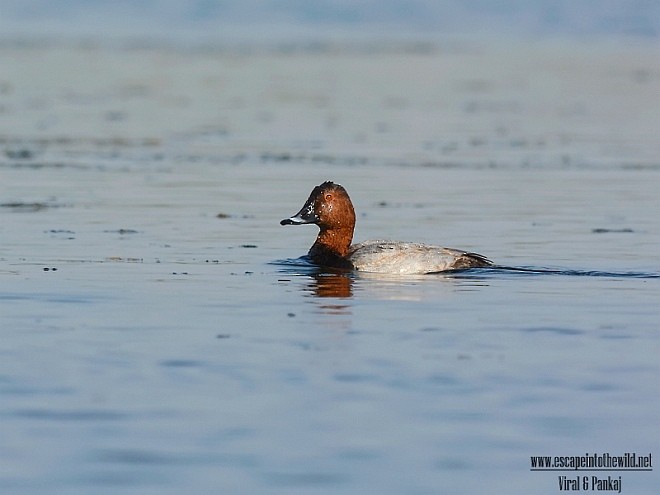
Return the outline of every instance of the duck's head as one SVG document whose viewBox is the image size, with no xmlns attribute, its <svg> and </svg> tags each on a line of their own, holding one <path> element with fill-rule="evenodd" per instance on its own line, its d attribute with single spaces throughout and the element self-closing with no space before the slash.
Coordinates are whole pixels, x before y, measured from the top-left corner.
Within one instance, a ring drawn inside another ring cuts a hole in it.
<svg viewBox="0 0 660 495">
<path fill-rule="evenodd" d="M 313 189 L 308 199 L 298 213 L 291 217 L 281 220 L 280 225 L 287 225 L 317 224 L 322 231 L 350 229 L 351 233 L 355 225 L 355 214 L 353 206 L 346 190 L 340 185 L 330 181 L 326 181 Z"/>
</svg>

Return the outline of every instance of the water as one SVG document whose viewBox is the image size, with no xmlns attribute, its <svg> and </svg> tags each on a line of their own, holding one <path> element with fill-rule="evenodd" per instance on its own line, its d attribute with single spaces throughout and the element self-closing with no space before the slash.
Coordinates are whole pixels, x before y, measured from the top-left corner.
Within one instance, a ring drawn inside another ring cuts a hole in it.
<svg viewBox="0 0 660 495">
<path fill-rule="evenodd" d="M 395 0 L 382 0 L 376 9 L 370 2 L 353 3 L 349 8 L 341 2 L 316 2 L 303 5 L 294 0 L 252 0 L 248 2 L 233 0 L 159 0 L 156 9 L 153 3 L 130 0 L 119 2 L 91 2 L 83 0 L 60 0 L 56 6 L 46 0 L 32 0 L 28 7 L 22 0 L 3 0 L 3 14 L 0 20 L 1 33 L 23 36 L 27 33 L 39 36 L 55 33 L 113 37 L 131 35 L 135 36 L 186 37 L 197 40 L 202 39 L 232 38 L 267 39 L 273 36 L 289 37 L 294 33 L 315 37 L 322 31 L 336 30 L 342 35 L 397 36 L 403 33 L 407 35 L 462 35 L 487 34 L 512 35 L 627 36 L 657 38 L 660 33 L 660 12 L 654 3 L 631 0 L 620 0 L 603 4 L 601 0 L 585 0 L 559 3 L 551 0 L 529 0 L 523 3 L 513 0 L 480 0 L 476 2 L 419 0 L 403 4 Z"/>
<path fill-rule="evenodd" d="M 659 375 L 657 321 L 660 290 L 658 120 L 660 72 L 654 47 L 581 46 L 568 52 L 555 45 L 373 52 L 350 49 L 293 53 L 183 51 L 65 45 L 2 46 L 0 195 L 0 491 L 13 494 L 140 493 L 557 493 L 557 473 L 530 472 L 530 455 L 658 454 Z M 357 240 L 387 237 L 440 244 L 480 252 L 504 268 L 415 277 L 327 273 L 299 261 L 317 234 L 315 226 L 282 228 L 278 222 L 298 210 L 314 185 L 329 179 L 345 185 L 358 211 Z M 624 494 L 656 494 L 656 472 L 622 472 Z"/>
</svg>

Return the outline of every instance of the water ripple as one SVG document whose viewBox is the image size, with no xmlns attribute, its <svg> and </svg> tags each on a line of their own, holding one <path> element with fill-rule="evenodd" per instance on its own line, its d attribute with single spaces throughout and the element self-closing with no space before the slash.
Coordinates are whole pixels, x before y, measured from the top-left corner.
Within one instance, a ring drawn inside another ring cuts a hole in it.
<svg viewBox="0 0 660 495">
<path fill-rule="evenodd" d="M 22 409 L 14 412 L 14 415 L 22 418 L 31 419 L 53 421 L 69 421 L 73 422 L 84 421 L 114 421 L 126 419 L 128 416 L 127 414 L 114 411 L 102 410 L 81 410 L 61 411 L 49 409 Z"/>
<path fill-rule="evenodd" d="M 642 272 L 630 271 L 616 272 L 592 270 L 566 269 L 554 269 L 550 268 L 525 266 L 519 267 L 495 266 L 495 267 L 471 269 L 453 273 L 455 278 L 472 278 L 476 275 L 481 276 L 487 275 L 493 277 L 500 275 L 531 276 L 553 275 L 558 276 L 583 277 L 624 278 L 651 279 L 656 279 L 660 278 L 660 273 L 650 272 Z"/>
<path fill-rule="evenodd" d="M 481 278 L 485 276 L 496 277 L 504 275 L 527 276 L 537 276 L 548 275 L 578 277 L 628 278 L 647 279 L 660 279 L 660 272 L 619 271 L 608 271 L 554 268 L 527 266 L 514 267 L 506 266 L 495 266 L 493 267 L 477 268 L 431 273 L 422 276 L 422 278 L 439 275 L 459 279 Z M 278 271 L 294 275 L 308 275 L 316 273 L 336 273 L 336 270 L 328 269 L 314 264 L 308 256 L 303 256 L 298 258 L 292 258 L 281 260 L 275 260 L 269 263 L 283 267 Z M 382 277 L 387 277 L 391 274 L 376 274 L 364 272 L 359 275 Z M 402 278 L 411 277 L 418 277 L 418 275 L 402 276 Z"/>
</svg>

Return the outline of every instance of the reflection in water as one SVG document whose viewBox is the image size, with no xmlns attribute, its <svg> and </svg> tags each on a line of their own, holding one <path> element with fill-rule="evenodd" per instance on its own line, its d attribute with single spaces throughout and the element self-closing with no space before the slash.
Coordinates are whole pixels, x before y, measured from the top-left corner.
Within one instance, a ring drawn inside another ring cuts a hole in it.
<svg viewBox="0 0 660 495">
<path fill-rule="evenodd" d="M 515 267 L 501 266 L 419 275 L 409 275 L 358 273 L 324 269 L 309 262 L 305 256 L 294 260 L 282 260 L 273 263 L 282 267 L 279 271 L 303 278 L 303 282 L 299 287 L 313 302 L 320 311 L 332 315 L 352 315 L 351 307 L 356 292 L 371 299 L 394 301 L 420 301 L 431 298 L 436 300 L 444 295 L 456 292 L 479 291 L 491 285 L 492 280 L 508 280 L 532 276 L 570 276 L 630 278 L 656 278 L 660 275 L 656 273 L 628 272 L 606 272 L 553 269 L 542 267 Z"/>
<path fill-rule="evenodd" d="M 354 274 L 344 271 L 324 269 L 311 262 L 307 256 L 303 256 L 295 259 L 278 260 L 271 263 L 281 266 L 280 272 L 308 278 L 309 282 L 305 283 L 303 287 L 304 292 L 320 300 L 315 301 L 321 310 L 330 314 L 351 315 L 349 300 L 353 295 Z M 346 302 L 337 301 L 329 302 L 329 298 L 342 299 Z"/>
<path fill-rule="evenodd" d="M 312 275 L 312 280 L 309 285 L 313 292 L 317 297 L 327 297 L 348 298 L 352 296 L 352 288 L 353 280 L 348 274 L 342 273 L 319 272 Z"/>
<path fill-rule="evenodd" d="M 309 277 L 310 281 L 304 285 L 304 291 L 317 298 L 329 298 L 348 299 L 353 296 L 352 288 L 354 281 L 354 275 L 348 272 L 324 269 L 311 262 L 307 256 L 303 256 L 295 259 L 277 260 L 272 263 L 281 266 L 281 272 L 299 276 Z M 319 305 L 322 310 L 338 314 L 350 314 L 349 305 L 340 303 L 330 304 L 324 303 Z"/>
<path fill-rule="evenodd" d="M 319 272 L 311 275 L 311 280 L 308 286 L 314 296 L 320 298 L 334 298 L 347 299 L 352 297 L 352 289 L 353 279 L 349 274 L 333 272 Z M 319 308 L 324 312 L 331 314 L 341 314 L 346 315 L 351 313 L 349 304 L 343 304 L 339 302 L 332 303 L 319 301 Z"/>
</svg>

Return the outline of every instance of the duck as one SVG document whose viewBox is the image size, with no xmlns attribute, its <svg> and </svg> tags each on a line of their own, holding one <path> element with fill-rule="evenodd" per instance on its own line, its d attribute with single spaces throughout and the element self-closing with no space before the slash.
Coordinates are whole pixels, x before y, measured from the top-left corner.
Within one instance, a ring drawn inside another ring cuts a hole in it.
<svg viewBox="0 0 660 495">
<path fill-rule="evenodd" d="M 493 262 L 484 256 L 476 253 L 438 246 L 419 243 L 385 240 L 369 240 L 352 245 L 356 219 L 355 210 L 345 187 L 331 181 L 326 181 L 314 188 L 301 209 L 294 215 L 280 221 L 280 225 L 295 225 L 316 224 L 319 228 L 319 233 L 307 255 L 313 263 L 322 267 L 361 272 L 404 275 L 413 274 L 426 274 L 494 266 Z"/>
</svg>

